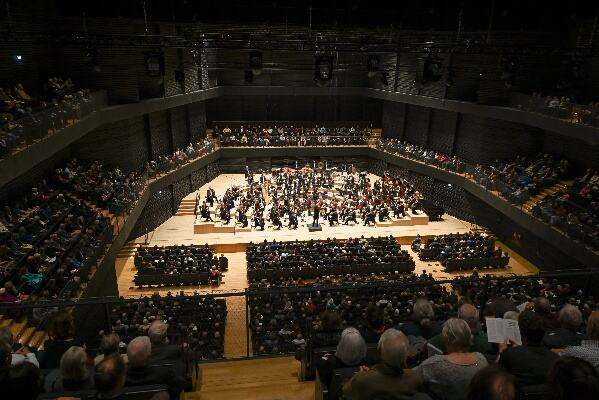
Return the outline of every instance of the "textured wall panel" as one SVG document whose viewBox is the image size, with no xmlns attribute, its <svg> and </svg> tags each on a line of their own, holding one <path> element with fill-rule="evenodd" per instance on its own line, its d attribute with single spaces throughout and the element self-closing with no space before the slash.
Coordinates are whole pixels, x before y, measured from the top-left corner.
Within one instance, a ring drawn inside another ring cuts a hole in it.
<svg viewBox="0 0 599 400">
<path fill-rule="evenodd" d="M 136 170 L 144 164 L 149 158 L 149 149 L 144 127 L 144 122 L 142 117 L 137 117 L 106 124 L 99 128 L 94 130 L 82 138 L 71 145 L 71 152 L 77 157 L 87 162 L 98 160 L 107 165 L 117 165 L 125 170 Z"/>
<path fill-rule="evenodd" d="M 430 113 L 428 108 L 417 106 L 409 105 L 406 113 L 407 117 L 406 124 L 405 140 L 411 143 L 421 146 L 426 146 L 428 132 L 429 116 Z"/>
<path fill-rule="evenodd" d="M 161 155 L 170 154 L 172 153 L 171 143 L 168 121 L 167 111 L 160 111 L 149 114 L 149 125 L 152 153 L 152 158 L 154 159 Z"/>
<path fill-rule="evenodd" d="M 192 103 L 188 105 L 189 129 L 189 135 L 191 141 L 196 141 L 206 136 L 206 102 L 203 101 L 201 102 Z"/>
<path fill-rule="evenodd" d="M 458 118 L 458 114 L 454 112 L 434 109 L 432 113 L 427 147 L 434 149 L 445 154 L 450 154 L 453 148 L 455 127 L 456 127 L 456 119 Z"/>
<path fill-rule="evenodd" d="M 187 176 L 180 180 L 173 183 L 173 210 L 177 210 L 183 198 L 192 192 L 190 176 Z"/>
<path fill-rule="evenodd" d="M 383 101 L 382 130 L 382 136 L 389 138 L 393 138 L 404 139 L 404 125 L 407 105 L 403 103 L 399 103 L 390 101 Z"/>
<path fill-rule="evenodd" d="M 172 186 L 170 186 L 151 196 L 147 203 L 130 235 L 129 240 L 142 236 L 147 232 L 151 232 L 173 215 L 174 216 L 172 190 Z"/>
<path fill-rule="evenodd" d="M 198 170 L 192 172 L 190 176 L 190 180 L 191 190 L 197 190 L 207 182 L 206 177 L 206 169 L 205 167 Z"/>
<path fill-rule="evenodd" d="M 189 143 L 189 139 L 187 130 L 186 111 L 186 107 L 184 106 L 174 108 L 170 109 L 170 117 L 171 129 L 173 148 L 175 149 L 179 148 L 180 149 L 185 147 Z"/>
</svg>

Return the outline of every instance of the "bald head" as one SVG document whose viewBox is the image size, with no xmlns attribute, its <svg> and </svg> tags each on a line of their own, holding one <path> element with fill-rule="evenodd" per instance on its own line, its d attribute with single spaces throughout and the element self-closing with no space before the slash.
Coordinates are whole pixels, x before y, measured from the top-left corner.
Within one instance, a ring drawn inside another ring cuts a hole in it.
<svg viewBox="0 0 599 400">
<path fill-rule="evenodd" d="M 546 316 L 550 314 L 551 312 L 551 304 L 549 300 L 545 297 L 537 297 L 534 301 L 534 310 L 541 315 Z"/>
<path fill-rule="evenodd" d="M 158 344 L 164 342 L 167 334 L 168 326 L 167 324 L 160 320 L 155 320 L 150 324 L 148 331 L 148 335 L 150 340 L 152 344 Z"/>
<path fill-rule="evenodd" d="M 471 331 L 474 332 L 478 331 L 479 327 L 479 312 L 477 308 L 471 304 L 463 304 L 458 311 L 458 318 L 464 320 L 468 325 Z"/>
</svg>

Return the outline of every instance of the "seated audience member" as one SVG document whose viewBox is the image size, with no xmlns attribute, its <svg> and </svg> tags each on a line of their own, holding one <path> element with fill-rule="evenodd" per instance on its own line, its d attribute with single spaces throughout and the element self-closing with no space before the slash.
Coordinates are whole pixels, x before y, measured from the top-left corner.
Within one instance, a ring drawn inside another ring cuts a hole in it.
<svg viewBox="0 0 599 400">
<path fill-rule="evenodd" d="M 470 381 L 476 373 L 487 365 L 487 361 L 484 355 L 480 353 L 470 352 L 470 348 L 472 344 L 472 335 L 469 326 L 463 319 L 451 318 L 444 323 L 442 334 L 448 354 L 431 356 L 414 369 L 422 372 L 427 391 L 436 397 L 451 400 L 465 399 Z"/>
<path fill-rule="evenodd" d="M 533 303 L 533 307 L 534 311 L 541 315 L 544 320 L 544 325 L 547 330 L 559 328 L 560 325 L 557 316 L 551 310 L 551 302 L 545 297 L 536 297 Z"/>
<path fill-rule="evenodd" d="M 39 367 L 39 363 L 34 353 L 29 350 L 26 346 L 22 346 L 18 351 L 12 353 L 12 358 L 11 365 L 14 366 L 23 362 L 27 362 L 31 363 L 37 367 Z M 0 342 L 6 342 L 12 349 L 14 346 L 14 341 L 12 333 L 9 327 L 2 327 L 0 330 Z"/>
<path fill-rule="evenodd" d="M 361 333 L 366 343 L 378 343 L 379 338 L 385 330 L 384 317 L 384 313 L 383 308 L 378 306 L 374 304 L 370 304 L 366 310 L 366 321 L 367 323 Z"/>
<path fill-rule="evenodd" d="M 329 388 L 334 370 L 340 368 L 352 367 L 361 365 L 364 361 L 367 351 L 366 343 L 356 328 L 349 327 L 342 332 L 341 337 L 334 355 L 326 354 L 315 362 L 316 366 L 321 381 Z"/>
<path fill-rule="evenodd" d="M 479 319 L 479 312 L 477 308 L 471 304 L 463 304 L 458 310 L 457 318 L 464 320 L 468 325 L 472 334 L 472 344 L 469 351 L 481 353 L 487 355 L 493 353 L 493 349 L 488 340 L 487 334 L 481 329 L 481 325 Z M 444 339 L 443 334 L 439 334 L 429 340 L 428 343 L 429 343 L 444 353 L 446 353 L 447 350 Z"/>
<path fill-rule="evenodd" d="M 119 336 L 115 333 L 110 333 L 102 336 L 100 343 L 100 348 L 101 354 L 100 354 L 94 358 L 94 365 L 98 365 L 103 359 L 109 356 L 119 354 L 119 350 L 121 341 Z M 120 354 L 126 365 L 128 361 L 126 354 Z"/>
<path fill-rule="evenodd" d="M 557 400 L 589 400 L 596 399 L 599 393 L 599 374 L 591 364 L 584 360 L 572 357 L 564 357 L 555 362 L 549 374 L 548 381 L 548 399 Z"/>
<path fill-rule="evenodd" d="M 516 382 L 514 376 L 495 366 L 487 366 L 476 373 L 471 379 L 467 397 L 467 400 L 515 400 L 517 392 L 516 387 Z"/>
<path fill-rule="evenodd" d="M 542 342 L 548 347 L 554 349 L 561 349 L 570 346 L 580 346 L 581 340 L 585 339 L 585 335 L 578 331 L 582 324 L 583 320 L 582 314 L 578 307 L 568 304 L 560 310 L 558 319 L 560 327 L 556 329 L 548 330 Z"/>
<path fill-rule="evenodd" d="M 168 325 L 160 320 L 155 320 L 150 325 L 148 331 L 148 336 L 150 340 L 152 348 L 150 359 L 150 364 L 156 365 L 170 361 L 181 361 L 183 356 L 181 346 L 169 344 L 167 336 Z"/>
<path fill-rule="evenodd" d="M 599 311 L 592 312 L 587 321 L 587 326 L 586 330 L 588 339 L 582 340 L 580 346 L 567 346 L 559 355 L 574 357 L 582 359 L 592 364 L 599 373 Z"/>
<path fill-rule="evenodd" d="M 413 307 L 412 321 L 400 325 L 400 329 L 405 335 L 409 336 L 422 337 L 425 339 L 429 339 L 441 333 L 443 322 L 434 319 L 435 315 L 431 304 L 428 300 L 421 298 L 416 301 Z"/>
<path fill-rule="evenodd" d="M 12 348 L 6 343 L 0 341 L 0 391 L 8 387 L 9 375 L 9 371 L 11 368 Z"/>
<path fill-rule="evenodd" d="M 31 363 L 27 362 L 22 362 L 10 368 L 8 375 L 8 390 L 1 392 L 0 397 L 8 399 L 31 400 L 35 400 L 42 391 L 42 388 L 40 384 L 40 371 L 38 367 Z"/>
<path fill-rule="evenodd" d="M 112 354 L 105 357 L 95 368 L 94 381 L 97 392 L 97 398 L 101 400 L 125 400 L 123 390 L 126 380 L 126 365 L 123 359 L 116 354 Z M 167 392 L 159 392 L 147 400 L 168 400 L 169 397 Z"/>
<path fill-rule="evenodd" d="M 518 320 L 523 344 L 520 346 L 513 344 L 510 348 L 506 342 L 499 345 L 499 364 L 508 372 L 515 376 L 520 387 L 530 386 L 543 384 L 546 380 L 547 375 L 553 364 L 559 357 L 558 355 L 542 345 L 542 342 L 545 331 L 543 320 L 541 316 L 532 311 L 525 310 L 520 315 Z"/>
<path fill-rule="evenodd" d="M 87 355 L 85 351 L 82 347 L 72 346 L 62 356 L 60 362 L 60 370 L 55 373 L 51 373 L 46 377 L 45 388 L 47 392 L 51 392 L 72 391 L 89 389 L 93 388 L 92 370 L 87 365 Z"/>
<path fill-rule="evenodd" d="M 396 399 L 407 400 L 413 397 L 423 385 L 423 380 L 421 374 L 405 368 L 409 344 L 408 338 L 402 332 L 392 328 L 382 334 L 378 344 L 378 350 L 381 363 L 377 364 L 370 369 L 365 368 L 360 372 L 354 375 L 343 387 L 343 394 L 346 399 L 353 400 Z"/>
<path fill-rule="evenodd" d="M 186 382 L 182 377 L 177 376 L 173 369 L 165 366 L 151 366 L 150 361 L 152 347 L 150 339 L 146 336 L 140 336 L 133 339 L 127 347 L 127 355 L 129 362 L 129 367 L 127 373 L 126 386 L 134 386 L 158 384 L 166 384 L 169 394 L 172 399 L 177 399 L 185 386 Z"/>
<path fill-rule="evenodd" d="M 51 316 L 48 324 L 47 331 L 49 338 L 44 345 L 43 357 L 41 357 L 40 362 L 41 368 L 46 369 L 52 369 L 59 368 L 62 355 L 72 346 L 83 346 L 83 342 L 79 339 L 75 337 L 75 330 L 73 318 L 71 314 L 63 311 L 60 311 Z"/>
<path fill-rule="evenodd" d="M 317 347 L 332 346 L 338 343 L 340 339 L 341 330 L 343 329 L 343 320 L 337 312 L 329 310 L 325 310 L 320 316 L 320 325 L 315 328 L 315 332 L 313 336 L 313 347 Z"/>
</svg>

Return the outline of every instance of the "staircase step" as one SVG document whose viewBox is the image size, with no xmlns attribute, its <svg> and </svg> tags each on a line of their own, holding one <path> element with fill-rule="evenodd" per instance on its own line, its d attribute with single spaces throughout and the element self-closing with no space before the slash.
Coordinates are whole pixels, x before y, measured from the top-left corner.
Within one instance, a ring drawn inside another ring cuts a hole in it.
<svg viewBox="0 0 599 400">
<path fill-rule="evenodd" d="M 25 329 L 19 339 L 17 340 L 19 344 L 24 345 L 25 345 L 29 342 L 36 331 L 36 327 L 30 326 Z"/>
</svg>

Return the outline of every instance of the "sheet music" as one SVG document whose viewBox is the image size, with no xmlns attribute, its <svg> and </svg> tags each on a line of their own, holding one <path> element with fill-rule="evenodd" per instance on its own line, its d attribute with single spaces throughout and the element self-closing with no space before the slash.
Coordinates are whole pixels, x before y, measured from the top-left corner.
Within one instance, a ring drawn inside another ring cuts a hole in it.
<svg viewBox="0 0 599 400">
<path fill-rule="evenodd" d="M 519 345 L 522 344 L 518 322 L 516 320 L 499 318 L 491 318 L 487 317 L 486 322 L 488 341 L 491 343 L 502 343 L 506 338 L 510 339 Z"/>
</svg>

